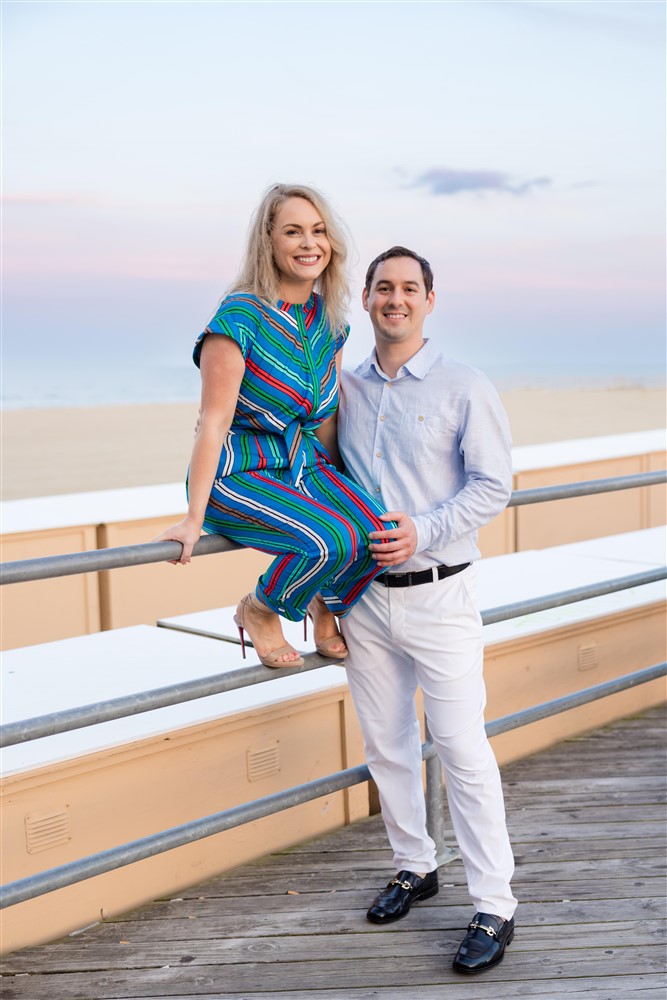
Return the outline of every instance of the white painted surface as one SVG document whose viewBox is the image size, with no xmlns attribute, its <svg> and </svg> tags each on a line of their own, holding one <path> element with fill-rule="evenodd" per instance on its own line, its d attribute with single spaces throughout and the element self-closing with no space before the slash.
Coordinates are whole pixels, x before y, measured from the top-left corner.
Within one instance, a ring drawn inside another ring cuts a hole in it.
<svg viewBox="0 0 667 1000">
<path fill-rule="evenodd" d="M 654 528 L 640 530 L 616 535 L 585 540 L 574 543 L 568 543 L 558 547 L 560 552 L 566 554 L 576 554 L 603 559 L 621 560 L 646 566 L 663 566 L 667 558 L 667 526 L 659 526 Z"/>
<path fill-rule="evenodd" d="M 585 438 L 517 447 L 513 449 L 513 469 L 515 473 L 541 469 L 552 468 L 644 454 L 664 450 L 667 446 L 667 429 L 658 429 L 624 434 Z"/>
<path fill-rule="evenodd" d="M 665 564 L 666 526 L 578 542 L 541 550 L 532 550 L 482 560 L 478 563 L 480 607 L 487 610 L 498 606 L 642 572 Z M 666 599 L 667 589 L 665 581 L 645 585 L 489 625 L 485 629 L 485 641 L 487 645 L 628 610 Z"/>
<path fill-rule="evenodd" d="M 167 629 L 141 625 L 13 650 L 3 653 L 3 723 L 7 723 L 203 677 L 207 677 L 259 663 L 251 648 L 244 662 L 239 645 Z M 282 703 L 305 695 L 334 689 L 345 683 L 345 674 L 338 666 L 324 668 L 185 703 L 44 738 L 0 751 L 1 769 L 6 776 L 219 718 Z"/>
<path fill-rule="evenodd" d="M 84 525 L 93 525 L 126 521 L 134 521 L 164 516 L 181 516 L 188 510 L 184 482 L 176 483 L 24 499 L 1 502 L 0 507 L 0 516 L 3 534 L 52 529 Z"/>
</svg>

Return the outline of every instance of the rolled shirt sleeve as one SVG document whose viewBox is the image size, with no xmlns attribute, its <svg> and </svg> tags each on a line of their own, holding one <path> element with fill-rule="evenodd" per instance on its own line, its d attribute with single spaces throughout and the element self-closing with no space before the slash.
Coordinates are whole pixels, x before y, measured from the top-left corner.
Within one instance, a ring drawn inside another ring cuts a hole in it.
<svg viewBox="0 0 667 1000">
<path fill-rule="evenodd" d="M 469 396 L 462 413 L 459 431 L 459 454 L 464 481 L 461 490 L 431 511 L 413 516 L 418 538 L 416 552 L 444 548 L 459 539 L 474 532 L 497 516 L 506 506 L 512 491 L 511 435 L 508 419 L 497 392 L 491 382 L 480 373 L 470 386 Z"/>
</svg>

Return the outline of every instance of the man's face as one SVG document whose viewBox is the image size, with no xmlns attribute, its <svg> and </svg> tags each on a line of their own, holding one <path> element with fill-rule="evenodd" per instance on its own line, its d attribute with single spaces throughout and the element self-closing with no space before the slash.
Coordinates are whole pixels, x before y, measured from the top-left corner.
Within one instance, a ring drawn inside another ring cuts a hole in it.
<svg viewBox="0 0 667 1000">
<path fill-rule="evenodd" d="M 427 295 L 421 267 L 417 260 L 407 257 L 389 258 L 377 266 L 369 292 L 365 288 L 362 297 L 363 306 L 369 314 L 378 343 L 398 343 L 413 344 L 418 349 L 423 338 L 423 325 L 425 318 L 433 309 L 435 296 L 433 290 Z"/>
</svg>

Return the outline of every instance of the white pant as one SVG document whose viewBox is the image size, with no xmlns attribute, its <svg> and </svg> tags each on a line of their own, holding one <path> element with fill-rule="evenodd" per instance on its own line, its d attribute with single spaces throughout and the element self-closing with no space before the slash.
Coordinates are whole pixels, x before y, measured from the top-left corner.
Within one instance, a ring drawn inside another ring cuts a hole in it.
<svg viewBox="0 0 667 1000">
<path fill-rule="evenodd" d="M 506 828 L 503 796 L 497 763 L 485 733 L 482 625 L 476 601 L 476 570 L 472 566 L 458 574 L 436 582 L 402 588 L 386 588 L 375 581 L 341 623 L 350 654 L 346 662 L 349 684 L 363 733 L 367 762 L 379 791 L 383 817 L 397 868 L 420 873 L 436 869 L 434 841 L 427 834 L 422 772 L 420 729 L 414 702 L 415 686 L 421 685 L 430 732 L 445 773 L 447 795 L 454 831 L 466 871 L 469 891 L 477 911 L 494 914 L 506 919 L 513 915 L 517 903 L 509 887 L 515 864 Z"/>
</svg>

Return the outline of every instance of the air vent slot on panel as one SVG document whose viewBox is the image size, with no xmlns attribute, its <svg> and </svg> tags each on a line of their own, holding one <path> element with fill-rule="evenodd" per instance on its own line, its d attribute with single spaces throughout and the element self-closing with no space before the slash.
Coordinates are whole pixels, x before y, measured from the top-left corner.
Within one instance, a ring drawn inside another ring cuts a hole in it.
<svg viewBox="0 0 667 1000">
<path fill-rule="evenodd" d="M 28 853 L 33 854 L 68 843 L 71 839 L 70 824 L 70 817 L 68 808 L 57 810 L 29 814 L 25 816 L 26 844 Z"/>
<path fill-rule="evenodd" d="M 578 670 L 583 671 L 591 669 L 598 665 L 598 648 L 597 643 L 592 643 L 579 646 L 577 652 L 577 662 Z"/>
<path fill-rule="evenodd" d="M 260 780 L 280 772 L 280 758 L 278 741 L 274 743 L 257 749 L 247 749 L 247 775 L 249 781 L 255 781 Z"/>
</svg>

